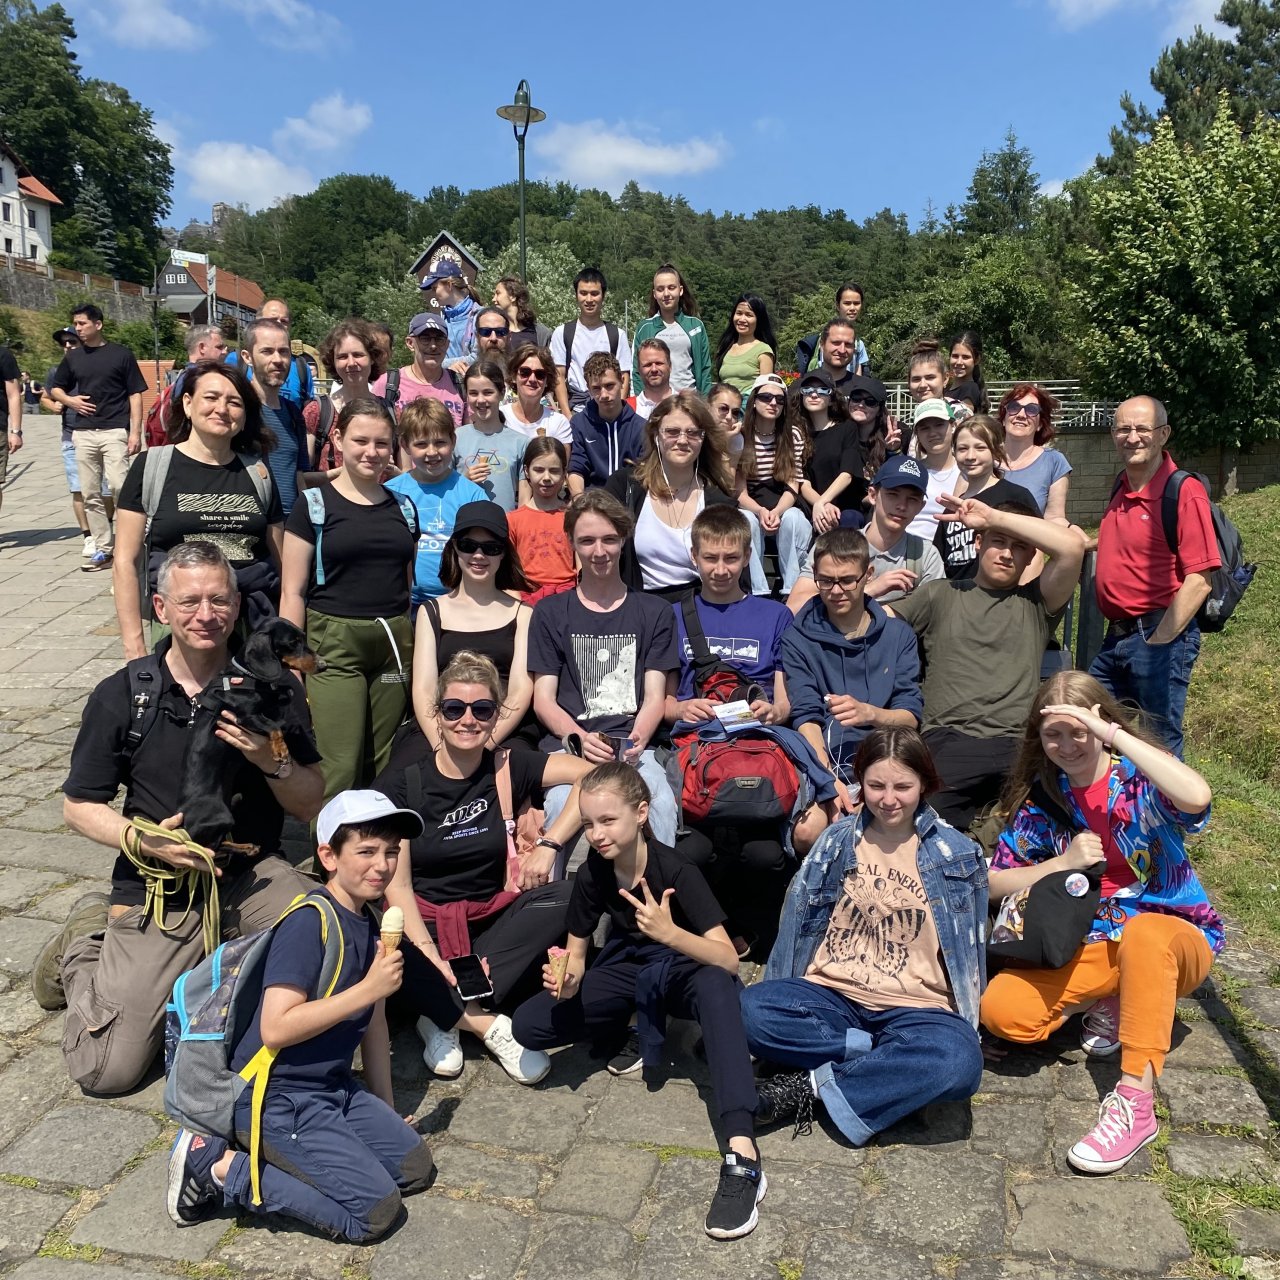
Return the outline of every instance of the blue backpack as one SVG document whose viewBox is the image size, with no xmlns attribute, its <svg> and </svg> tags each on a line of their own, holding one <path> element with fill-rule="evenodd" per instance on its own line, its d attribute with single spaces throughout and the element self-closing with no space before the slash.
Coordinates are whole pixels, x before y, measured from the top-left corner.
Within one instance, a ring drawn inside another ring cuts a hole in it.
<svg viewBox="0 0 1280 1280">
<path fill-rule="evenodd" d="M 185 1128 L 236 1143 L 235 1116 L 237 1101 L 246 1088 L 252 1088 L 252 1113 L 249 1149 L 253 1203 L 261 1204 L 260 1173 L 261 1116 L 269 1075 L 278 1051 L 263 1046 L 238 1073 L 230 1067 L 237 1046 L 250 1027 L 262 998 L 267 955 L 277 925 L 295 911 L 309 906 L 318 912 L 325 959 L 312 1000 L 331 996 L 343 966 L 345 948 L 340 921 L 332 901 L 318 890 L 296 898 L 273 927 L 223 944 L 176 981 L 166 1013 L 165 1040 L 166 1083 L 164 1098 L 165 1111 Z"/>
<path fill-rule="evenodd" d="M 305 489 L 303 495 L 315 536 L 314 572 L 316 586 L 322 586 L 327 581 L 322 555 L 323 527 L 326 513 L 324 497 L 324 486 Z M 407 496 L 388 491 L 397 501 L 402 515 L 414 538 L 416 544 L 421 532 L 416 508 Z"/>
</svg>

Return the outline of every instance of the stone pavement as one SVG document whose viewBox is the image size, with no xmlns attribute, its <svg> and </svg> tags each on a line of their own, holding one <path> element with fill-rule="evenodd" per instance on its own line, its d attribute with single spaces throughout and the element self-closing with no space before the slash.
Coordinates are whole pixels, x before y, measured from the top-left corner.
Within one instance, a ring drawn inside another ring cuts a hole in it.
<svg viewBox="0 0 1280 1280">
<path fill-rule="evenodd" d="M 397 1099 L 433 1138 L 440 1176 L 432 1191 L 409 1201 L 406 1221 L 380 1245 L 363 1249 L 332 1243 L 278 1222 L 225 1216 L 180 1232 L 165 1217 L 162 1191 L 173 1126 L 164 1115 L 159 1077 L 123 1099 L 87 1098 L 67 1081 L 58 1048 L 62 1017 L 43 1014 L 28 992 L 31 962 L 81 891 L 104 887 L 113 854 L 65 831 L 58 792 L 84 697 L 120 660 L 107 574 L 82 574 L 51 418 L 27 419 L 27 447 L 16 459 L 0 516 L 0 1179 L 0 1272 L 27 1280 L 180 1276 L 504 1280 L 670 1280 L 692 1276 L 832 1280 L 873 1275 L 884 1280 L 1204 1275 L 1161 1187 L 1191 1179 L 1240 1179 L 1265 1187 L 1280 1180 L 1271 1149 L 1272 1118 L 1260 1096 L 1277 1097 L 1274 1052 L 1280 1049 L 1280 991 L 1266 985 L 1271 963 L 1238 947 L 1220 964 L 1215 981 L 1185 1005 L 1163 1090 L 1174 1132 L 1155 1154 L 1144 1152 L 1124 1178 L 1090 1179 L 1070 1174 L 1063 1153 L 1089 1126 L 1117 1068 L 1085 1061 L 1069 1033 L 1038 1052 L 1014 1053 L 989 1071 L 972 1104 L 939 1106 L 909 1120 L 866 1150 L 853 1150 L 820 1129 L 793 1141 L 786 1127 L 761 1140 L 771 1186 L 757 1231 L 743 1242 L 715 1245 L 700 1229 L 717 1170 L 705 1070 L 682 1028 L 670 1077 L 656 1091 L 636 1078 L 614 1080 L 580 1050 L 562 1052 L 548 1081 L 532 1091 L 513 1085 L 470 1044 L 466 1073 L 455 1083 L 428 1078 L 411 1028 L 400 1028 L 393 1043 Z M 1229 1232 L 1255 1278 L 1279 1275 L 1280 1214 L 1250 1207 L 1230 1217 Z"/>
</svg>

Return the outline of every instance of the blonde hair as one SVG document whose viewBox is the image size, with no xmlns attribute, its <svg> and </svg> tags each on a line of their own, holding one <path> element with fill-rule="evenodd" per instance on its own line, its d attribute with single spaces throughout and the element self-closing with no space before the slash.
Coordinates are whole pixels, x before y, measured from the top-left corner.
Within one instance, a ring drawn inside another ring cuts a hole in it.
<svg viewBox="0 0 1280 1280">
<path fill-rule="evenodd" d="M 438 677 L 436 686 L 434 710 L 438 713 L 440 704 L 445 698 L 446 690 L 450 684 L 478 684 L 486 687 L 494 701 L 501 706 L 504 696 L 501 679 L 495 665 L 489 658 L 470 650 L 460 650 L 452 657 Z"/>
</svg>

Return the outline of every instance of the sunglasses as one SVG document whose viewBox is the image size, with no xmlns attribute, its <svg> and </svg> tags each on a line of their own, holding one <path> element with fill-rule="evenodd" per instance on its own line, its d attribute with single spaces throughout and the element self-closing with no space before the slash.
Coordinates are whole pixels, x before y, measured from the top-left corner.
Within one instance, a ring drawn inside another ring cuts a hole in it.
<svg viewBox="0 0 1280 1280">
<path fill-rule="evenodd" d="M 810 397 L 829 398 L 831 394 L 831 388 L 823 385 L 807 385 L 802 388 L 802 395 Z"/>
<path fill-rule="evenodd" d="M 467 538 L 458 538 L 455 542 L 456 550 L 465 555 L 473 555 L 479 553 L 487 557 L 497 557 L 503 555 L 507 549 L 506 544 L 500 541 L 478 541 Z"/>
<path fill-rule="evenodd" d="M 442 333 L 437 330 L 429 330 L 416 335 L 416 340 L 424 342 L 430 342 L 447 341 L 447 334 Z"/>
<path fill-rule="evenodd" d="M 659 433 L 663 439 L 669 442 L 674 442 L 682 439 L 694 443 L 702 441 L 705 435 L 704 430 L 697 428 L 669 428 L 663 427 Z"/>
<path fill-rule="evenodd" d="M 478 326 L 476 330 L 477 334 L 482 337 L 499 336 L 508 336 L 510 330 L 506 327 L 480 327 Z"/>
<path fill-rule="evenodd" d="M 459 699 L 444 699 L 439 705 L 440 712 L 444 719 L 450 722 L 458 722 L 470 710 L 475 720 L 484 723 L 494 720 L 498 710 L 498 705 L 493 699 L 480 699 L 469 703 Z"/>
<path fill-rule="evenodd" d="M 785 403 L 785 395 L 773 393 L 761 392 L 756 395 L 756 403 L 763 403 L 775 405 L 781 405 Z"/>
<path fill-rule="evenodd" d="M 1011 402 L 1006 409 L 1006 417 L 1011 418 L 1022 414 L 1029 418 L 1038 418 L 1041 414 L 1041 407 L 1038 403 L 1034 403 L 1025 405 L 1017 402 Z"/>
<path fill-rule="evenodd" d="M 879 402 L 873 397 L 862 395 L 852 395 L 847 398 L 847 403 L 851 406 L 855 405 L 863 407 L 872 408 L 877 407 Z"/>
<path fill-rule="evenodd" d="M 546 381 L 547 377 L 546 371 L 542 369 L 537 369 L 530 367 L 520 367 L 517 371 L 518 376 L 523 379 L 539 381 L 539 382 Z"/>
</svg>

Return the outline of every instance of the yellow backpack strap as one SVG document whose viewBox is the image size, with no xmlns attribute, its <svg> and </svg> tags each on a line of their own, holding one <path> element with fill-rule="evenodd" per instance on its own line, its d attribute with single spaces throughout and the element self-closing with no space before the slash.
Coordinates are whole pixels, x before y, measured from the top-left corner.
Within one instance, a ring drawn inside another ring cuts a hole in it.
<svg viewBox="0 0 1280 1280">
<path fill-rule="evenodd" d="M 255 1206 L 261 1204 L 261 1119 L 269 1076 L 278 1052 L 263 1045 L 238 1073 L 251 1087 L 249 1154 L 252 1202 Z M 342 971 L 345 957 L 345 943 L 336 911 L 328 899 L 318 894 L 308 893 L 295 898 L 276 921 L 277 925 L 294 912 L 306 906 L 314 907 L 319 912 L 321 937 L 327 958 L 330 927 L 335 930 L 338 942 L 337 961 L 327 978 L 322 965 L 321 978 L 323 989 L 316 992 L 312 999 L 322 999 L 331 996 Z"/>
</svg>

